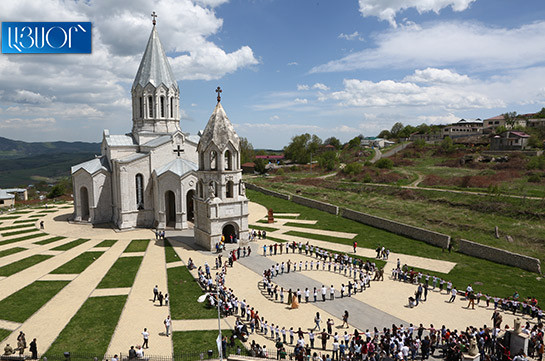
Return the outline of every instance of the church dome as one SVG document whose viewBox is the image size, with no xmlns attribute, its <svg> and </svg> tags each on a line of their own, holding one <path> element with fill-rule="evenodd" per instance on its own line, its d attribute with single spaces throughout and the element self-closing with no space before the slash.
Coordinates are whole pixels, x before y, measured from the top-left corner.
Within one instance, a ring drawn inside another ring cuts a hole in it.
<svg viewBox="0 0 545 361">
<path fill-rule="evenodd" d="M 239 147 L 239 138 L 235 131 L 233 126 L 226 114 L 220 102 L 218 102 L 201 136 L 199 143 L 199 149 L 206 149 L 211 142 L 220 150 L 224 150 L 230 141 L 237 150 Z"/>
</svg>

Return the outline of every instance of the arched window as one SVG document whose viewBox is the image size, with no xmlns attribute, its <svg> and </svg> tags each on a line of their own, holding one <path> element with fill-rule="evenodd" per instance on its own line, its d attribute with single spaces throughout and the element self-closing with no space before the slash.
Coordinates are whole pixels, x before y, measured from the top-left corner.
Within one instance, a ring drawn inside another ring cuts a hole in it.
<svg viewBox="0 0 545 361">
<path fill-rule="evenodd" d="M 233 194 L 234 184 L 232 181 L 228 181 L 226 185 L 226 198 L 233 198 Z"/>
<path fill-rule="evenodd" d="M 231 152 L 228 150 L 225 151 L 224 160 L 224 169 L 227 170 L 232 170 L 232 159 Z"/>
<path fill-rule="evenodd" d="M 141 174 L 137 174 L 135 178 L 136 182 L 136 199 L 137 209 L 140 209 L 139 210 L 144 208 L 144 188 L 143 175 Z"/>
<path fill-rule="evenodd" d="M 210 169 L 213 170 L 217 170 L 217 163 L 218 161 L 217 156 L 217 152 L 215 151 L 211 151 L 210 154 Z"/>
<path fill-rule="evenodd" d="M 160 98 L 160 113 L 161 118 L 165 118 L 165 98 L 166 97 L 162 96 Z"/>
<path fill-rule="evenodd" d="M 148 114 L 149 118 L 153 118 L 153 106 L 154 108 L 153 102 L 153 98 L 152 96 L 148 96 Z"/>
<path fill-rule="evenodd" d="M 170 117 L 173 118 L 174 118 L 174 99 L 172 96 L 170 99 Z"/>
<path fill-rule="evenodd" d="M 139 117 L 142 118 L 144 117 L 144 104 L 143 97 L 139 97 Z"/>
</svg>

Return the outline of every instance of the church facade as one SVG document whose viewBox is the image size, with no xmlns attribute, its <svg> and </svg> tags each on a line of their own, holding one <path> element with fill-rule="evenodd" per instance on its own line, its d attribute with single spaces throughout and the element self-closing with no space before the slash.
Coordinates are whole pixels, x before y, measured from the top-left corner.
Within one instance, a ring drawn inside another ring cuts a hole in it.
<svg viewBox="0 0 545 361">
<path fill-rule="evenodd" d="M 242 188 L 239 139 L 219 102 L 210 120 L 222 118 L 216 125 L 206 127 L 202 137 L 185 133 L 180 129 L 179 88 L 159 38 L 154 21 L 151 33 L 131 90 L 132 100 L 132 132 L 122 135 L 113 135 L 104 129 L 100 156 L 71 168 L 74 197 L 74 208 L 73 221 L 95 224 L 111 223 L 121 231 L 138 227 L 165 229 L 186 229 L 193 221 L 202 236 L 196 238 L 202 246 L 211 249 L 222 235 L 226 237 L 247 235 L 247 201 Z M 219 203 L 225 200 L 234 203 L 234 194 L 239 205 L 236 210 L 213 215 L 204 207 L 195 208 L 196 200 Z M 202 162 L 209 161 L 212 147 L 216 155 L 215 177 L 211 175 L 212 170 Z M 217 136 L 210 136 L 227 128 L 231 131 L 221 137 L 229 141 L 216 145 Z M 214 182 L 215 191 L 213 195 L 203 186 L 212 184 L 212 177 Z M 207 227 L 208 219 L 213 219 L 214 227 Z M 229 169 L 224 166 L 224 159 L 229 159 Z M 216 117 L 219 108 L 222 112 L 222 117 Z"/>
</svg>

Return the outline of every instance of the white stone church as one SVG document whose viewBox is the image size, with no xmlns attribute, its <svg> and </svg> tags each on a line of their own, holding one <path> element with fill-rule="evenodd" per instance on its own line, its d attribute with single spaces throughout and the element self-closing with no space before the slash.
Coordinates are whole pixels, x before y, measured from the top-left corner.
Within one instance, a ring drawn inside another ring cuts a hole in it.
<svg viewBox="0 0 545 361">
<path fill-rule="evenodd" d="M 222 106 L 219 86 L 216 106 L 201 136 L 185 134 L 180 127 L 179 88 L 159 38 L 154 20 L 153 27 L 131 91 L 133 124 L 131 133 L 123 135 L 113 135 L 104 129 L 101 147 L 101 155 L 89 161 L 73 166 L 71 170 L 74 194 L 74 210 L 73 221 L 95 224 L 110 223 L 122 231 L 139 227 L 163 229 L 188 229 L 194 224 L 196 242 L 208 249 L 213 249 L 223 234 L 228 241 L 232 236 L 246 242 L 248 235 L 248 203 L 242 178 L 239 139 Z"/>
</svg>

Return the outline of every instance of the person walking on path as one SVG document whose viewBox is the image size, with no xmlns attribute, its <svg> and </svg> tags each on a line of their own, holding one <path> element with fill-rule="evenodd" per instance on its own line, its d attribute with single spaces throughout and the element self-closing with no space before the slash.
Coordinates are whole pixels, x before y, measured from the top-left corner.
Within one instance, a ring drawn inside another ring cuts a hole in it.
<svg viewBox="0 0 545 361">
<path fill-rule="evenodd" d="M 164 323 L 166 331 L 166 335 L 168 338 L 170 334 L 170 330 L 171 322 L 170 315 L 168 315 L 166 319 L 165 318 Z"/>
<path fill-rule="evenodd" d="M 159 293 L 158 287 L 156 284 L 155 287 L 154 286 L 153 290 L 154 295 L 153 302 L 155 302 L 157 298 Z"/>
<path fill-rule="evenodd" d="M 448 302 L 450 303 L 454 302 L 454 301 L 456 297 L 457 291 L 455 287 L 453 287 L 451 291 L 451 297 Z"/>
<path fill-rule="evenodd" d="M 357 241 L 354 241 L 353 244 L 354 253 L 356 253 L 357 247 Z"/>
<path fill-rule="evenodd" d="M 164 297 L 162 293 L 163 292 L 159 292 L 158 297 L 158 301 L 159 299 L 160 306 L 163 306 L 163 301 Z"/>
<path fill-rule="evenodd" d="M 319 331 L 320 329 L 320 325 L 322 321 L 320 317 L 320 313 L 318 312 L 316 312 L 316 316 L 314 318 L 315 328 L 314 326 L 313 330 L 316 329 Z"/>
<path fill-rule="evenodd" d="M 32 354 L 31 359 L 35 360 L 38 359 L 38 355 L 36 339 L 35 337 L 32 342 L 30 344 L 29 350 L 31 353 Z"/>
<path fill-rule="evenodd" d="M 344 327 L 346 323 L 346 325 L 347 329 L 349 327 L 348 322 L 349 314 L 347 310 L 345 310 L 342 318 L 343 319 L 343 323 L 341 327 Z"/>
<path fill-rule="evenodd" d="M 148 333 L 147 328 L 144 328 L 144 331 L 142 333 L 143 339 L 143 343 L 142 348 L 149 348 L 149 331 Z"/>
</svg>

